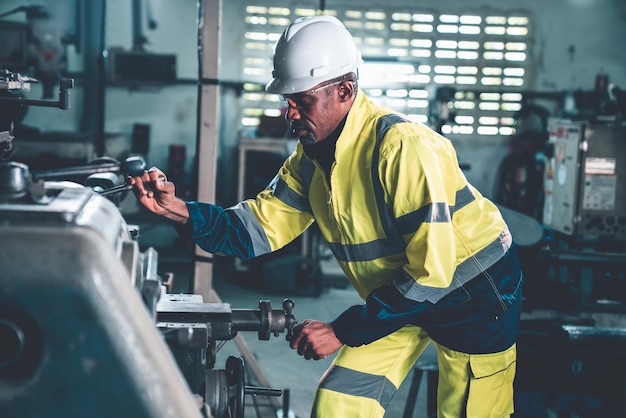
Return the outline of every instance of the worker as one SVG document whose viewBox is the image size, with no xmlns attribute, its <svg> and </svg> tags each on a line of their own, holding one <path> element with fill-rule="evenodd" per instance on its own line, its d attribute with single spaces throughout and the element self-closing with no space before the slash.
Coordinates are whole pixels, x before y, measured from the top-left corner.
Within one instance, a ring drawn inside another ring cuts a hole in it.
<svg viewBox="0 0 626 418">
<path fill-rule="evenodd" d="M 311 417 L 382 417 L 394 394 L 431 340 L 437 351 L 439 378 L 437 400 L 439 417 L 506 417 L 513 413 L 513 383 L 516 366 L 516 339 L 520 315 L 522 274 L 510 232 L 497 207 L 469 183 L 461 171 L 451 142 L 425 125 L 409 121 L 405 116 L 375 104 L 358 88 L 358 66 L 363 62 L 352 36 L 338 19 L 325 15 L 295 19 L 277 40 L 273 57 L 273 78 L 266 86 L 266 92 L 279 94 L 287 107 L 286 117 L 299 143 L 267 187 L 254 197 L 228 208 L 175 198 L 175 187 L 157 167 L 131 179 L 138 200 L 151 211 L 172 220 L 181 236 L 187 237 L 209 252 L 249 259 L 278 250 L 295 239 L 315 222 L 343 271 L 365 303 L 348 308 L 330 323 L 310 318 L 295 326 L 290 346 L 306 359 L 323 359 L 336 354 L 327 372 L 321 377 L 312 409 Z"/>
</svg>

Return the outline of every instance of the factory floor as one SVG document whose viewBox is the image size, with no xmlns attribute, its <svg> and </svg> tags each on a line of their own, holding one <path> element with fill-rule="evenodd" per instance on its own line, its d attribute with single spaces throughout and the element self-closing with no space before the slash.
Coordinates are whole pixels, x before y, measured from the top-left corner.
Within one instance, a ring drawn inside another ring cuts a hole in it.
<svg viewBox="0 0 626 418">
<path fill-rule="evenodd" d="M 256 332 L 239 332 L 235 339 L 224 342 L 217 353 L 215 369 L 224 369 L 229 356 L 239 357 L 244 361 L 247 386 L 268 387 L 283 390 L 283 397 L 254 396 L 250 395 L 245 396 L 245 418 L 305 418 L 309 416 L 318 381 L 330 364 L 334 356 L 327 359 L 317 361 L 304 359 L 288 346 L 284 333 L 277 337 L 271 336 L 269 340 L 260 340 Z M 355 291 L 340 279 L 324 283 L 318 296 L 295 296 L 274 291 L 269 292 L 256 285 L 252 285 L 228 274 L 220 274 L 220 269 L 214 269 L 213 278 L 213 287 L 220 300 L 231 305 L 231 309 L 257 309 L 261 300 L 270 300 L 273 309 L 281 309 L 283 298 L 290 297 L 295 303 L 294 314 L 299 322 L 307 318 L 328 321 L 333 319 L 346 308 L 362 302 Z M 385 417 L 390 418 L 403 417 L 413 373 L 411 372 L 387 409 Z M 412 418 L 427 418 L 426 401 L 426 376 L 423 376 Z M 185 286 L 178 277 L 175 281 L 174 291 Z M 434 357 L 434 349 L 429 346 L 424 356 Z M 189 271 L 183 271 L 177 274 L 184 277 Z"/>
</svg>

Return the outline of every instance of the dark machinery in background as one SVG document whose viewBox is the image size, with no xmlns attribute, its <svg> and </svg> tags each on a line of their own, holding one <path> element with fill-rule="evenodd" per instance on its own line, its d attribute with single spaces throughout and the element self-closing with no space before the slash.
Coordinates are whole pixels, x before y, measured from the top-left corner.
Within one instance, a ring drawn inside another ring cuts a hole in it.
<svg viewBox="0 0 626 418">
<path fill-rule="evenodd" d="M 544 246 L 537 255 L 532 271 L 538 278 L 526 286 L 530 308 L 549 308 L 565 312 L 587 313 L 592 312 L 626 314 L 626 182 L 626 125 L 619 119 L 611 121 L 578 121 L 554 118 L 549 121 L 550 138 L 547 144 L 545 167 L 542 184 L 545 192 L 542 217 L 546 235 Z"/>
<path fill-rule="evenodd" d="M 288 340 L 296 321 L 292 311 L 295 304 L 286 298 L 281 309 L 273 309 L 269 301 L 262 300 L 256 309 L 232 309 L 227 303 L 204 303 L 201 295 L 170 294 L 168 284 L 158 274 L 158 255 L 152 247 L 141 253 L 137 240 L 138 228 L 125 223 L 114 198 L 127 190 L 123 177 L 144 169 L 145 163 L 140 157 L 130 157 L 123 162 L 102 158 L 83 166 L 34 172 L 25 164 L 7 159 L 11 152 L 13 138 L 9 130 L 0 133 L 2 158 L 0 165 L 0 416 L 8 418 L 89 416 L 93 417 L 197 417 L 244 418 L 244 395 L 281 396 L 283 390 L 245 385 L 243 360 L 230 355 L 224 369 L 214 369 L 219 342 L 233 339 L 239 331 L 256 331 L 260 340 L 285 332 Z M 8 73 L 0 81 L 4 88 L 22 88 L 25 82 Z M 30 101 L 28 105 L 57 106 L 60 102 Z"/>
<path fill-rule="evenodd" d="M 516 418 L 572 417 L 593 418 L 600 416 L 626 417 L 626 320 L 626 201 L 626 125 L 622 118 L 625 99 L 622 94 L 615 106 L 597 105 L 596 100 L 578 101 L 577 113 L 551 118 L 539 111 L 545 132 L 532 132 L 531 137 L 503 161 L 500 174 L 511 174 L 499 180 L 500 203 L 534 217 L 543 224 L 544 236 L 525 263 L 524 310 L 518 341 L 518 372 L 516 376 Z M 592 97 L 602 97 L 595 91 Z M 522 170 L 525 176 L 515 176 Z"/>
<path fill-rule="evenodd" d="M 437 132 L 442 134 L 442 127 L 447 124 L 455 122 L 456 114 L 453 106 L 453 102 L 456 91 L 455 87 L 447 86 L 441 86 L 436 89 L 434 99 L 429 102 L 428 113 L 428 125 Z"/>
<path fill-rule="evenodd" d="M 9 131 L 8 122 L 14 123 L 15 136 L 20 138 L 23 149 L 29 148 L 33 155 L 25 156 L 31 165 L 40 163 L 39 155 L 57 158 L 46 158 L 47 168 L 56 168 L 83 163 L 93 155 L 102 156 L 106 154 L 105 133 L 105 90 L 107 85 L 136 89 L 147 88 L 151 90 L 177 82 L 176 54 L 158 54 L 147 50 L 148 39 L 142 31 L 143 25 L 142 16 L 147 13 L 149 29 L 154 30 L 158 25 L 151 13 L 151 0 L 132 0 L 132 50 L 127 51 L 119 47 L 106 48 L 106 2 L 77 0 L 72 10 L 63 4 L 33 5 L 18 6 L 10 10 L 0 10 L 0 68 L 29 75 L 41 85 L 42 98 L 51 99 L 54 95 L 54 89 L 63 78 L 76 78 L 85 96 L 92 99 L 84 102 L 81 126 L 77 131 L 42 131 L 37 127 L 24 124 L 27 108 L 14 106 L 7 102 L 0 103 L 0 130 Z M 84 57 L 83 70 L 77 73 L 71 71 L 72 50 Z M 22 92 L 18 90 L 0 90 L 0 96 L 21 96 Z M 85 25 L 86 15 L 99 21 Z M 24 20 L 9 20 L 18 15 L 24 15 Z M 138 149 L 138 153 L 147 153 Z"/>
<path fill-rule="evenodd" d="M 516 114 L 516 132 L 509 140 L 509 152 L 501 161 L 496 174 L 493 195 L 494 200 L 509 208 L 532 217 L 541 222 L 544 192 L 542 179 L 544 170 L 544 152 L 548 138 L 547 123 L 549 116 L 549 111 L 545 108 L 532 103 L 522 103 L 522 109 Z"/>
<path fill-rule="evenodd" d="M 626 125 L 618 122 L 584 122 L 556 119 L 551 121 L 550 131 L 551 137 L 550 143 L 552 148 L 545 173 L 546 200 L 544 206 L 544 224 L 556 231 L 570 237 L 577 242 L 590 244 L 600 247 L 626 242 L 626 181 Z"/>
<path fill-rule="evenodd" d="M 38 5 L 18 6 L 8 11 L 0 10 L 0 64 L 3 80 L 9 80 L 13 86 L 0 88 L 0 131 L 12 131 L 12 135 L 20 139 L 21 162 L 26 163 L 32 168 L 41 169 L 58 168 L 76 164 L 83 164 L 94 155 L 95 141 L 91 132 L 69 132 L 43 131 L 37 127 L 27 125 L 24 121 L 30 104 L 34 100 L 25 98 L 32 82 L 41 85 L 42 99 L 35 106 L 51 106 L 66 110 L 69 103 L 69 89 L 73 87 L 73 78 L 67 78 L 67 58 L 66 50 L 69 45 L 74 45 L 77 52 L 80 48 L 79 37 L 75 34 L 62 33 L 53 22 L 53 16 L 42 6 Z M 18 14 L 25 14 L 25 21 L 3 20 Z M 55 93 L 55 87 L 60 85 L 61 92 L 58 103 L 52 100 Z M 70 19 L 65 14 L 62 19 Z"/>
<path fill-rule="evenodd" d="M 48 24 L 50 16 L 47 10 L 41 5 L 20 6 L 8 11 L 1 10 L 0 19 L 15 14 L 24 13 L 26 22 L 0 20 L 0 39 L 2 46 L 0 50 L 0 68 L 5 68 L 12 71 L 24 73 L 28 71 L 43 85 L 43 98 L 48 99 L 52 98 L 54 94 L 54 86 L 61 80 L 61 73 L 66 69 L 66 56 L 64 47 L 69 44 L 78 45 L 78 38 L 74 35 L 60 35 L 56 30 L 52 30 Z"/>
<path fill-rule="evenodd" d="M 532 273 L 543 277 L 544 281 L 535 279 L 526 286 L 530 307 L 547 308 L 573 312 L 607 312 L 621 314 L 626 312 L 626 182 L 626 124 L 618 118 L 610 121 L 594 120 L 577 121 L 568 119 L 552 118 L 548 122 L 549 136 L 546 149 L 545 167 L 541 183 L 544 193 L 541 218 L 546 232 L 546 237 L 532 267 Z"/>
<path fill-rule="evenodd" d="M 509 151 L 498 167 L 493 197 L 509 227 L 516 244 L 525 277 L 523 312 L 517 344 L 517 367 L 515 383 L 515 418 L 573 418 L 626 417 L 626 239 L 626 124 L 623 118 L 626 113 L 626 94 L 601 75 L 593 92 L 542 93 L 526 91 L 522 108 L 516 115 L 516 134 L 510 138 Z M 430 105 L 429 122 L 435 130 L 455 119 L 449 102 L 454 96 L 454 89 L 441 88 Z M 564 102 L 563 117 L 551 118 L 550 112 L 539 104 L 540 100 Z"/>
<path fill-rule="evenodd" d="M 441 86 L 436 89 L 433 99 L 429 101 L 428 108 L 428 124 L 432 129 L 441 134 L 443 134 L 443 127 L 448 124 L 453 125 L 456 123 L 457 112 L 454 108 L 454 99 L 457 92 L 457 88 L 450 86 Z M 471 165 L 468 163 L 459 163 L 460 168 L 465 171 L 471 170 Z"/>
</svg>

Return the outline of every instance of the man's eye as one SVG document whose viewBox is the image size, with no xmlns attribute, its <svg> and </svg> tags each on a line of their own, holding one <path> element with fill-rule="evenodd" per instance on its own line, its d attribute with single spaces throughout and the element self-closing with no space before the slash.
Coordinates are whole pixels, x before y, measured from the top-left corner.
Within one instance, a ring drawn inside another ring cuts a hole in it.
<svg viewBox="0 0 626 418">
<path fill-rule="evenodd" d="M 297 101 L 303 106 L 306 106 L 311 105 L 314 101 L 314 99 L 310 96 L 305 96 L 301 98 Z"/>
</svg>

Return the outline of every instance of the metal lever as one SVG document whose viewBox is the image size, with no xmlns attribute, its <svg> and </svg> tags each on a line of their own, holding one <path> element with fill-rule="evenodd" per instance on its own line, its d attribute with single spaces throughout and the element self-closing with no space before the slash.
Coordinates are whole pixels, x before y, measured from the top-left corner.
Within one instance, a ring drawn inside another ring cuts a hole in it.
<svg viewBox="0 0 626 418">
<path fill-rule="evenodd" d="M 118 185 L 102 191 L 98 193 L 103 196 L 106 196 L 126 191 L 132 190 L 133 186 L 134 185 L 128 184 L 124 184 L 122 185 Z"/>
<path fill-rule="evenodd" d="M 112 187 L 103 191 L 99 192 L 100 195 L 105 196 L 122 192 L 132 190 L 133 186 L 133 185 L 126 183 L 125 184 Z M 161 181 L 165 181 L 165 177 L 163 176 L 159 176 L 159 180 Z"/>
<path fill-rule="evenodd" d="M 256 395 L 265 396 L 276 396 L 274 397 L 282 396 L 283 392 L 281 389 L 268 388 L 264 387 L 250 386 L 246 385 L 244 388 L 244 393 L 247 395 L 251 395 L 258 396 Z"/>
<path fill-rule="evenodd" d="M 287 331 L 285 339 L 289 342 L 293 337 L 293 327 L 297 324 L 297 320 L 292 313 L 295 304 L 293 300 L 286 298 L 283 302 L 283 308 L 285 312 L 285 327 Z"/>
</svg>

